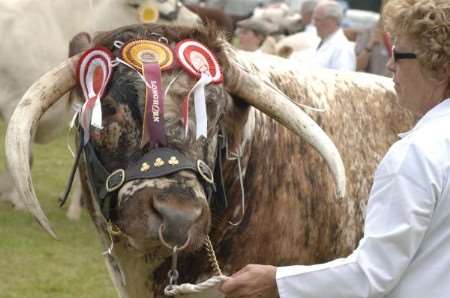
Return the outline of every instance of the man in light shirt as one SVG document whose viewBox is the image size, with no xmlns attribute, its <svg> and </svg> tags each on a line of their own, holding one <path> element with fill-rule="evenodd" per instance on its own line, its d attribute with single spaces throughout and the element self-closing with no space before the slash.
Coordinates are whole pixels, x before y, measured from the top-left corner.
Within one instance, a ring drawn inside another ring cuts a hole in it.
<svg viewBox="0 0 450 298">
<path fill-rule="evenodd" d="M 313 54 L 313 64 L 326 68 L 341 70 L 356 70 L 356 59 L 354 47 L 345 36 L 341 27 L 340 27 L 343 16 L 343 11 L 341 5 L 334 1 L 325 1 L 319 3 L 314 10 L 313 16 L 313 20 L 316 27 L 318 36 L 322 39 L 319 45 Z"/>
</svg>

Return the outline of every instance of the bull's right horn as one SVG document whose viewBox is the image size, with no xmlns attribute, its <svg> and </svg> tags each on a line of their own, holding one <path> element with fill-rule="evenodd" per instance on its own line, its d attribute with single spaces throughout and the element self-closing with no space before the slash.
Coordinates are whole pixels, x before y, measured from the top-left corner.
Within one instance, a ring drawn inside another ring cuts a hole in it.
<svg viewBox="0 0 450 298">
<path fill-rule="evenodd" d="M 35 193 L 32 181 L 29 159 L 31 152 L 31 145 L 39 120 L 46 110 L 66 93 L 76 86 L 75 72 L 73 67 L 79 59 L 79 55 L 67 60 L 60 65 L 46 74 L 33 84 L 30 88 L 24 95 L 17 106 L 9 122 L 6 134 L 5 145 L 7 164 L 19 193 L 20 198 L 39 223 L 52 237 L 57 238 L 50 225 L 48 220 L 41 207 Z"/>
</svg>

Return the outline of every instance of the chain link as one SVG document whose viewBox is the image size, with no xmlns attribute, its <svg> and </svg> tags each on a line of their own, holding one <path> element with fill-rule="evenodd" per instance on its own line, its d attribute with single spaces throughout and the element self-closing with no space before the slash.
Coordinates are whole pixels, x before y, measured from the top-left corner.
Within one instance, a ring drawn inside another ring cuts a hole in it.
<svg viewBox="0 0 450 298">
<path fill-rule="evenodd" d="M 204 243 L 205 247 L 208 257 L 210 264 L 213 270 L 215 275 L 220 276 L 222 275 L 222 273 L 216 257 L 214 249 L 210 240 L 209 236 L 207 236 Z"/>
<path fill-rule="evenodd" d="M 177 255 L 178 250 L 177 246 L 174 246 L 172 252 L 172 261 L 171 268 L 168 272 L 169 282 L 169 287 L 176 285 L 179 277 L 179 273 L 177 269 L 178 253 Z"/>
</svg>

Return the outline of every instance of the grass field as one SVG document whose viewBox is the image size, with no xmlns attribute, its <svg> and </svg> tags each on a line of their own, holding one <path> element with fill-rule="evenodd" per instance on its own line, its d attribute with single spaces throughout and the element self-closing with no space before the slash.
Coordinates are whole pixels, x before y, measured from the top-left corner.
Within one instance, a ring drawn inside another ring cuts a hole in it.
<svg viewBox="0 0 450 298">
<path fill-rule="evenodd" d="M 29 214 L 24 211 L 18 211 L 5 204 L 0 204 L 0 298 L 60 298 L 77 297 L 90 298 L 117 297 L 106 270 L 99 243 L 96 238 L 94 227 L 85 212 L 80 221 L 74 221 L 68 220 L 65 214 L 67 206 L 61 209 L 57 203 L 57 198 L 63 191 L 72 161 L 71 156 L 66 145 L 66 135 L 47 145 L 35 145 L 34 150 L 33 180 L 42 206 L 60 240 L 56 241 L 49 237 Z M 0 128 L 1 145 L 0 152 L 1 169 L 4 170 L 4 124 Z"/>
</svg>

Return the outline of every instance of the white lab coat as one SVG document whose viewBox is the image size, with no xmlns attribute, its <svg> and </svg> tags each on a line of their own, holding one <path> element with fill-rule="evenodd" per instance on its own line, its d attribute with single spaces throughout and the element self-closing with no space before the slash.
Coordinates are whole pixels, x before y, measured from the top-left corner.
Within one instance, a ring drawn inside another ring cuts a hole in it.
<svg viewBox="0 0 450 298">
<path fill-rule="evenodd" d="M 323 40 L 323 41 L 319 48 L 315 50 L 312 59 L 314 64 L 326 68 L 334 69 L 339 70 L 347 70 L 356 71 L 356 57 L 354 47 L 354 45 L 347 40 L 342 29 L 338 29 L 335 33 Z"/>
<path fill-rule="evenodd" d="M 309 25 L 305 26 L 304 32 L 306 33 L 313 34 L 316 36 L 317 36 L 317 31 L 316 27 L 312 24 L 307 24 Z"/>
<path fill-rule="evenodd" d="M 413 298 L 450 298 L 450 128 L 450 98 L 429 111 L 416 125 L 412 130 L 401 135 L 402 139 L 392 146 L 376 170 L 374 182 L 369 199 L 365 224 L 364 235 L 357 248 L 349 257 L 318 265 L 278 267 L 276 277 L 280 298 L 360 298 L 364 297 Z"/>
</svg>

